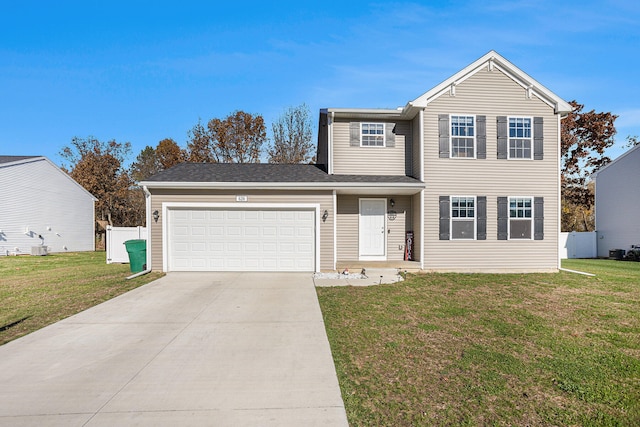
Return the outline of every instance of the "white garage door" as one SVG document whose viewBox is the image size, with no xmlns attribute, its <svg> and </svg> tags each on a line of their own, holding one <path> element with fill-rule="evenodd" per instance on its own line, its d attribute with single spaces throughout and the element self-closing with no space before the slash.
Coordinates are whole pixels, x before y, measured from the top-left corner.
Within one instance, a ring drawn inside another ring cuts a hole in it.
<svg viewBox="0 0 640 427">
<path fill-rule="evenodd" d="M 169 213 L 168 232 L 169 271 L 315 271 L 315 210 L 192 209 L 171 209 Z"/>
</svg>

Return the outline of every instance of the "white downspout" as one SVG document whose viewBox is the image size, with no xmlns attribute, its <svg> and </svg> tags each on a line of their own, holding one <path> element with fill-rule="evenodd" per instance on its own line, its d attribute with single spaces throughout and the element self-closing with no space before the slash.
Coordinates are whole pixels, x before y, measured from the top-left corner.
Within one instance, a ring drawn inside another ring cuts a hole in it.
<svg viewBox="0 0 640 427">
<path fill-rule="evenodd" d="M 146 264 L 147 268 L 143 271 L 134 274 L 125 278 L 128 280 L 147 274 L 151 272 L 151 234 L 152 236 L 151 227 L 151 194 L 146 186 L 143 186 L 143 191 L 145 195 L 146 215 L 146 226 L 147 230 L 146 249 Z"/>
<path fill-rule="evenodd" d="M 333 190 L 333 270 L 337 270 L 337 197 L 336 190 Z"/>
<path fill-rule="evenodd" d="M 420 268 L 424 271 L 425 237 L 424 231 L 425 211 L 424 190 L 421 190 L 420 195 Z M 424 163 L 424 108 L 422 108 L 419 113 L 419 118 L 420 122 L 419 129 L 419 140 L 420 172 L 419 177 L 422 182 L 425 182 Z"/>
<path fill-rule="evenodd" d="M 557 176 L 558 182 L 557 192 L 558 190 L 557 211 L 557 242 L 556 246 L 557 254 L 557 266 L 560 271 L 562 269 L 561 262 L 561 256 L 559 246 L 562 220 L 561 217 L 562 210 L 561 187 L 561 133 L 562 119 L 561 114 L 557 114 L 558 119 L 557 142 L 557 170 L 558 172 Z"/>
</svg>

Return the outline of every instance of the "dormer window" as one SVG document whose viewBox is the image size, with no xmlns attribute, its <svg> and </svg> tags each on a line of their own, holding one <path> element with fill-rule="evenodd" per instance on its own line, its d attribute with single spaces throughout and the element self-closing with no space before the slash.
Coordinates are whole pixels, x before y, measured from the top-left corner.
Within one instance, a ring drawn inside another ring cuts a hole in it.
<svg viewBox="0 0 640 427">
<path fill-rule="evenodd" d="M 384 123 L 361 123 L 361 146 L 370 146 L 385 147 L 385 138 Z"/>
</svg>

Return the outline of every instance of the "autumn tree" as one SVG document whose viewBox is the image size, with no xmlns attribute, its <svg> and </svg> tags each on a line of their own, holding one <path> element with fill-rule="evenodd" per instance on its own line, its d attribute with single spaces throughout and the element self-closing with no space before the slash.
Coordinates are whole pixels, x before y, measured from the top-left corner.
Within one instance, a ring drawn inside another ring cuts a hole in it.
<svg viewBox="0 0 640 427">
<path fill-rule="evenodd" d="M 563 215 L 574 215 L 573 211 L 577 208 L 587 211 L 592 209 L 594 202 L 594 192 L 589 186 L 590 175 L 611 161 L 609 157 L 605 156 L 605 150 L 613 145 L 616 132 L 614 123 L 617 117 L 609 112 L 583 111 L 584 105 L 571 100 L 572 111 L 562 121 L 561 131 L 562 179 L 562 191 Z M 591 231 L 595 228 L 592 220 L 584 223 L 586 229 L 581 231 Z M 572 223 L 567 219 L 563 218 L 563 224 Z M 573 231 L 564 228 L 563 231 Z M 570 209 L 565 212 L 565 208 Z"/>
<path fill-rule="evenodd" d="M 126 226 L 142 224 L 139 212 L 132 212 L 130 203 L 132 180 L 129 174 L 122 166 L 131 149 L 130 142 L 119 143 L 114 140 L 103 142 L 93 137 L 83 138 L 74 137 L 70 145 L 63 148 L 60 155 L 69 162 L 68 172 L 72 178 L 98 199 L 95 205 L 96 219 L 107 221 L 109 225 Z"/>
<path fill-rule="evenodd" d="M 130 170 L 131 176 L 136 182 L 140 182 L 161 171 L 169 168 L 186 160 L 186 152 L 178 146 L 178 145 L 173 139 L 167 138 L 160 141 L 155 149 L 150 146 L 146 146 L 140 153 L 132 165 Z"/>
<path fill-rule="evenodd" d="M 625 148 L 632 148 L 638 145 L 640 145 L 640 139 L 638 136 L 634 136 L 628 135 L 626 138 L 627 143 L 625 146 Z"/>
<path fill-rule="evenodd" d="M 272 125 L 272 142 L 267 151 L 270 163 L 309 163 L 312 158 L 312 151 L 314 147 L 312 140 L 312 127 L 310 111 L 305 103 L 296 107 L 289 107 Z"/>
<path fill-rule="evenodd" d="M 151 146 L 146 146 L 140 153 L 132 164 L 130 169 L 130 173 L 133 180 L 137 182 L 141 181 L 160 171 L 155 149 Z"/>
<path fill-rule="evenodd" d="M 237 111 L 222 119 L 214 118 L 209 121 L 205 127 L 200 121 L 189 132 L 189 140 L 187 146 L 188 160 L 194 162 L 233 163 L 259 163 L 262 146 L 267 140 L 264 120 L 261 115 L 254 115 L 241 111 Z"/>
</svg>

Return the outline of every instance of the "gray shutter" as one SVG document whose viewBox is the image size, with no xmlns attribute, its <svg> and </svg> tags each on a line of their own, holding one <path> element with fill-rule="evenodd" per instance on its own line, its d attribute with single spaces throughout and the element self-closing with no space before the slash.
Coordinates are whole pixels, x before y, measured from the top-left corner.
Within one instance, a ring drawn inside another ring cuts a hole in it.
<svg viewBox="0 0 640 427">
<path fill-rule="evenodd" d="M 534 139 L 534 160 L 543 160 L 543 117 L 534 117 L 533 129 Z"/>
<path fill-rule="evenodd" d="M 534 197 L 534 240 L 543 240 L 544 236 L 544 197 Z"/>
<path fill-rule="evenodd" d="M 477 152 L 477 156 L 476 154 L 477 159 L 486 159 L 486 116 L 482 115 L 478 115 L 476 117 L 477 129 L 476 134 Z"/>
<path fill-rule="evenodd" d="M 359 122 L 350 122 L 350 146 L 360 147 L 360 137 L 361 133 L 360 124 Z"/>
<path fill-rule="evenodd" d="M 385 143 L 386 147 L 395 147 L 395 134 L 394 132 L 396 124 L 394 123 L 385 123 Z"/>
<path fill-rule="evenodd" d="M 449 149 L 450 144 L 449 137 L 450 130 L 449 119 L 449 114 L 440 114 L 438 117 L 439 141 L 439 158 L 450 158 Z"/>
<path fill-rule="evenodd" d="M 497 197 L 498 211 L 497 213 L 498 217 L 498 224 L 497 240 L 508 240 L 508 224 L 509 220 L 508 215 L 508 197 Z"/>
<path fill-rule="evenodd" d="M 508 125 L 506 116 L 497 116 L 497 159 L 507 159 L 508 147 Z"/>
<path fill-rule="evenodd" d="M 449 196 L 439 196 L 439 240 L 450 240 L 450 207 Z"/>
<path fill-rule="evenodd" d="M 476 214 L 477 240 L 486 240 L 486 225 L 487 221 L 486 206 L 486 196 L 478 196 L 477 201 Z"/>
</svg>

